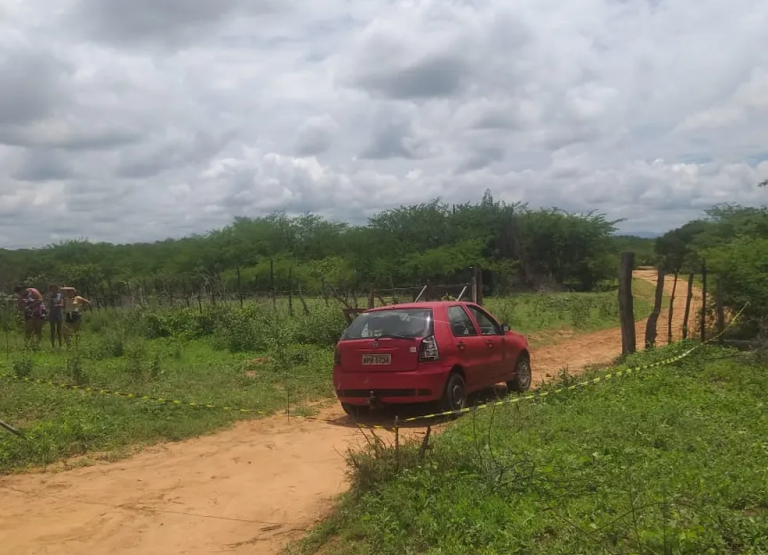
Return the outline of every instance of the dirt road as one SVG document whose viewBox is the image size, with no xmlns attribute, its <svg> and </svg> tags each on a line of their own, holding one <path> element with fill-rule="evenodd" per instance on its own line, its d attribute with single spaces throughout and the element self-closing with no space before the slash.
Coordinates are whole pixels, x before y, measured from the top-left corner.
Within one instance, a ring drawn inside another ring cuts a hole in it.
<svg viewBox="0 0 768 555">
<path fill-rule="evenodd" d="M 318 420 L 289 420 L 284 416 L 239 423 L 233 429 L 209 436 L 152 448 L 122 462 L 95 465 L 57 473 L 34 473 L 0 478 L 0 555 L 103 555 L 206 554 L 217 553 L 262 555 L 278 553 L 289 541 L 297 538 L 330 510 L 334 497 L 346 489 L 343 453 L 363 439 L 335 406 L 323 411 Z M 622 350 L 618 328 L 566 339 L 561 343 L 536 350 L 532 355 L 538 381 L 557 374 L 558 370 L 565 367 L 576 374 L 588 364 L 611 362 Z M 673 329 L 680 330 L 685 299 L 685 283 L 678 283 Z M 660 344 L 666 341 L 666 312 L 659 320 Z M 642 270 L 635 276 L 655 282 L 655 271 Z M 641 346 L 645 323 L 638 323 L 638 342 Z"/>
</svg>

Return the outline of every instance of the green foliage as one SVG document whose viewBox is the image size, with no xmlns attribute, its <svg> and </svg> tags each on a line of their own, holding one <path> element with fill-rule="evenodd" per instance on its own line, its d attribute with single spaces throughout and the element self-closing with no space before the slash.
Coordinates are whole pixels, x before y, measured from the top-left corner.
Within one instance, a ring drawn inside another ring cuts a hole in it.
<svg viewBox="0 0 768 555">
<path fill-rule="evenodd" d="M 29 353 L 25 353 L 12 361 L 11 368 L 14 375 L 23 378 L 29 377 L 32 373 L 34 365 L 33 357 Z"/>
<path fill-rule="evenodd" d="M 741 309 L 749 302 L 744 318 L 748 322 L 747 331 L 754 334 L 761 324 L 768 322 L 768 272 L 768 207 L 756 208 L 724 205 L 715 207 L 708 211 L 706 219 L 694 221 L 668 233 L 656 241 L 656 252 L 663 258 L 663 265 L 669 270 L 700 271 L 702 260 L 706 260 L 710 278 L 709 283 L 722 289 L 725 306 L 733 312 Z"/>
<path fill-rule="evenodd" d="M 703 249 L 701 254 L 706 258 L 709 268 L 718 278 L 717 287 L 722 287 L 723 291 L 724 304 L 735 309 L 746 307 L 744 314 L 745 318 L 754 327 L 761 322 L 768 322 L 768 235 L 767 238 L 757 239 L 741 238 L 733 241 L 726 246 Z"/>
<path fill-rule="evenodd" d="M 613 246 L 613 251 L 618 253 L 627 252 L 633 252 L 635 255 L 635 263 L 636 267 L 647 266 L 656 266 L 659 261 L 659 256 L 656 252 L 656 239 L 636 237 L 632 236 L 618 235 L 611 238 Z"/>
<path fill-rule="evenodd" d="M 706 553 L 765 553 L 768 549 L 768 483 L 764 478 L 768 421 L 763 417 L 768 370 L 747 359 L 735 360 L 731 352 L 712 350 L 707 357 L 694 357 L 681 364 L 645 371 L 640 375 L 553 396 L 540 403 L 521 403 L 464 417 L 437 438 L 429 451 L 422 455 L 417 444 L 408 444 L 396 453 L 392 445 L 372 440 L 367 448 L 350 454 L 354 488 L 335 515 L 303 543 L 306 553 L 373 554 L 434 553 L 462 555 L 466 553 L 534 553 L 567 555 L 585 553 L 668 553 L 696 555 Z M 670 351 L 638 354 L 629 362 L 642 363 L 671 355 Z"/>
<path fill-rule="evenodd" d="M 205 290 L 207 296 L 240 290 L 248 292 L 289 289 L 319 293 L 324 282 L 343 289 L 423 283 L 427 278 L 454 282 L 467 280 L 470 265 L 485 267 L 488 290 L 535 287 L 543 278 L 581 290 L 590 290 L 600 282 L 615 277 L 617 248 L 611 237 L 616 224 L 597 214 L 571 214 L 555 209 L 531 210 L 526 205 L 497 202 L 487 192 L 480 203 L 450 206 L 437 199 L 429 203 L 401 207 L 376 214 L 364 227 L 326 221 L 312 214 L 291 218 L 279 212 L 263 218 L 237 218 L 228 227 L 203 235 L 148 244 L 118 245 L 80 241 L 68 241 L 40 249 L 0 250 L 0 289 L 8 291 L 21 280 L 41 287 L 50 282 L 67 283 L 89 297 L 129 294 L 141 299 L 136 290 L 174 291 L 178 295 Z M 158 322 L 159 332 L 167 333 L 167 328 Z"/>
</svg>

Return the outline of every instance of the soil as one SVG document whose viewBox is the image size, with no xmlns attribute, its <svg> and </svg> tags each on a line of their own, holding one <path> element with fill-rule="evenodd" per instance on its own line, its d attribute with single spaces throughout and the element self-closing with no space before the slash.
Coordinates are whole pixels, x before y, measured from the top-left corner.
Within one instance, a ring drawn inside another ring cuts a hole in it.
<svg viewBox="0 0 768 555">
<path fill-rule="evenodd" d="M 322 410 L 316 419 L 288 419 L 285 415 L 238 423 L 231 430 L 186 441 L 148 448 L 126 460 L 71 469 L 64 472 L 39 472 L 0 477 L 0 555 L 80 555 L 151 555 L 224 553 L 257 555 L 276 554 L 329 513 L 336 496 L 347 489 L 345 451 L 365 441 L 362 435 L 335 404 Z M 610 364 L 621 352 L 621 337 L 619 328 L 566 338 L 557 344 L 533 350 L 534 381 L 551 379 L 563 368 L 576 375 L 588 365 Z M 680 338 L 687 283 L 681 280 L 678 284 L 672 325 L 675 338 Z M 667 314 L 665 309 L 659 319 L 659 346 L 667 343 Z M 637 270 L 635 276 L 656 283 L 655 270 Z M 643 344 L 645 321 L 637 323 L 638 346 Z M 695 291 L 693 308 L 700 308 L 701 294 Z M 672 291 L 671 277 L 664 283 L 667 294 Z M 417 430 L 404 430 L 404 436 L 419 434 Z"/>
</svg>

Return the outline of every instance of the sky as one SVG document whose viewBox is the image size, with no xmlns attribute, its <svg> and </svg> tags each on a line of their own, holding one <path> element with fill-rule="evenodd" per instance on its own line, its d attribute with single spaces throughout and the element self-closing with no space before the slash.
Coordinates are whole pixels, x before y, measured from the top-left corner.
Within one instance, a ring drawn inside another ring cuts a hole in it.
<svg viewBox="0 0 768 555">
<path fill-rule="evenodd" d="M 479 201 L 487 188 L 496 199 L 581 212 L 595 209 L 623 222 L 622 230 L 657 233 L 679 226 L 716 203 L 766 204 L 768 189 L 756 185 L 768 176 L 768 4 L 759 0 L 517 0 L 311 0 L 0 0 L 0 248 L 39 246 L 73 238 L 125 243 L 179 237 L 223 227 L 236 216 L 258 217 L 282 209 L 290 214 L 308 211 L 357 224 L 381 210 L 440 198 L 449 203 Z"/>
</svg>

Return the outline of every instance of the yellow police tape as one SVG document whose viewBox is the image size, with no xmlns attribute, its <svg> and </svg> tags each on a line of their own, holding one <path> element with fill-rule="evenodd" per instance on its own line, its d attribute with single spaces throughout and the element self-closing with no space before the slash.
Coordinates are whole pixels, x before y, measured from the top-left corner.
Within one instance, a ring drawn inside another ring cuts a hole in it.
<svg viewBox="0 0 768 555">
<path fill-rule="evenodd" d="M 638 371 L 671 364 L 684 359 L 701 346 L 697 346 L 677 356 L 652 363 L 637 366 L 604 374 L 595 378 L 549 391 L 535 391 L 529 395 L 517 397 L 509 397 L 498 401 L 467 407 L 461 409 L 416 416 L 402 419 L 407 423 L 469 413 L 491 407 L 518 403 L 524 401 L 539 399 L 549 396 L 575 390 L 579 388 L 609 380 L 615 377 L 628 376 Z"/>
<path fill-rule="evenodd" d="M 446 411 L 407 418 L 402 421 L 408 423 L 464 414 L 492 407 L 518 403 L 522 401 L 534 400 L 595 384 L 617 377 L 629 376 L 635 372 L 643 370 L 675 363 L 687 357 L 692 353 L 708 344 L 718 340 L 737 320 L 750 303 L 746 303 L 742 309 L 737 312 L 725 328 L 718 334 L 677 356 L 652 363 L 637 366 L 604 374 L 595 378 L 549 391 L 535 391 L 531 394 L 519 397 L 510 397 L 497 401 L 473 406 L 451 411 Z"/>
</svg>

